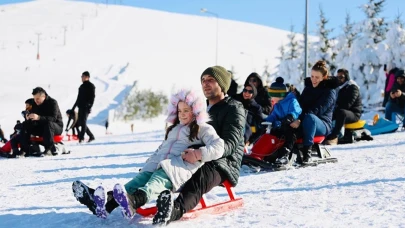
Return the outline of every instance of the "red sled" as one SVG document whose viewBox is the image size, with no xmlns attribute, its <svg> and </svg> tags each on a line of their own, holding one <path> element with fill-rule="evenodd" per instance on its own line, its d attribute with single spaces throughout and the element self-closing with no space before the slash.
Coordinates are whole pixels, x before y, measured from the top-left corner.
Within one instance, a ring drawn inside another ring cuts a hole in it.
<svg viewBox="0 0 405 228">
<path fill-rule="evenodd" d="M 11 140 L 10 140 L 0 148 L 0 152 L 5 153 L 10 153 L 11 151 Z M 31 142 L 37 142 L 41 143 L 43 140 L 43 138 L 42 137 L 34 136 L 30 138 Z M 63 135 L 55 135 L 54 138 L 54 142 L 57 143 L 61 143 L 62 139 L 63 139 Z"/>
<path fill-rule="evenodd" d="M 77 135 L 73 135 L 67 134 L 66 133 L 67 141 L 71 141 L 78 140 L 78 136 Z"/>
<path fill-rule="evenodd" d="M 64 136 L 62 135 L 55 135 L 53 139 L 54 139 L 54 143 L 61 143 L 63 139 Z M 35 136 L 34 136 L 30 138 L 31 142 L 43 142 L 43 137 Z"/>
<path fill-rule="evenodd" d="M 230 183 L 226 179 L 222 184 L 226 189 L 229 197 L 228 201 L 218 203 L 210 205 L 207 205 L 203 196 L 200 200 L 200 207 L 198 206 L 194 209 L 188 212 L 183 215 L 183 219 L 192 219 L 197 217 L 202 214 L 220 214 L 243 206 L 243 198 L 236 198 L 234 194 Z M 138 208 L 136 212 L 140 215 L 146 217 L 155 215 L 157 212 L 157 208 L 155 205 L 154 207 L 144 208 Z"/>
<path fill-rule="evenodd" d="M 246 165 L 251 166 L 259 167 L 264 170 L 274 171 L 285 170 L 295 162 L 302 165 L 302 155 L 300 150 L 303 146 L 303 139 L 301 138 L 296 140 L 294 147 L 290 154 L 289 163 L 285 166 L 281 166 L 274 163 L 277 158 L 277 152 L 284 144 L 284 140 L 277 137 L 268 133 L 266 133 L 259 138 L 255 143 L 250 151 L 245 149 L 245 153 L 242 160 L 242 164 Z M 314 136 L 314 144 L 312 147 L 312 152 L 313 162 L 307 165 L 315 166 L 315 165 L 323 163 L 332 163 L 337 162 L 337 158 L 332 158 L 330 151 L 327 147 L 321 144 L 324 140 L 326 136 Z M 270 128 L 269 128 L 267 132 L 270 132 Z"/>
</svg>

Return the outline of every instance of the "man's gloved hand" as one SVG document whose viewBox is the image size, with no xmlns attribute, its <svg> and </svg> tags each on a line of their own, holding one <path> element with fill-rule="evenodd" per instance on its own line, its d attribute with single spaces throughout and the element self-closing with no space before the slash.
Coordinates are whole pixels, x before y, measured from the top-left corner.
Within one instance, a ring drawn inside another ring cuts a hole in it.
<svg viewBox="0 0 405 228">
<path fill-rule="evenodd" d="M 196 163 L 196 162 L 201 160 L 202 158 L 201 150 L 197 149 L 186 149 L 186 150 L 182 152 L 181 156 L 183 159 L 184 160 L 192 164 Z"/>
<path fill-rule="evenodd" d="M 293 118 L 292 114 L 289 114 L 285 116 L 282 121 L 282 125 L 287 126 L 289 126 L 293 121 L 294 123 L 294 116 Z"/>
</svg>

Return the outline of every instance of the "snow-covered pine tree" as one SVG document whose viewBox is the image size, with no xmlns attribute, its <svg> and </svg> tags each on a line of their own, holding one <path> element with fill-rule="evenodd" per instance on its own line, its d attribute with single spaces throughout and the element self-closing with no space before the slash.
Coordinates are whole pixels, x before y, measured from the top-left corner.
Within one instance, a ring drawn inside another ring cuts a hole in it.
<svg viewBox="0 0 405 228">
<path fill-rule="evenodd" d="M 336 68 L 335 61 L 336 53 L 334 53 L 333 49 L 334 43 L 333 39 L 330 39 L 329 36 L 333 29 L 327 29 L 326 26 L 329 20 L 325 18 L 325 15 L 323 10 L 321 6 L 319 7 L 320 13 L 320 21 L 317 23 L 318 27 L 316 34 L 319 38 L 319 40 L 315 45 L 314 49 L 315 53 L 315 55 L 310 56 L 310 60 L 311 62 L 315 62 L 319 60 L 324 60 L 329 65 L 330 73 L 332 74 L 335 72 Z"/>
<path fill-rule="evenodd" d="M 291 26 L 290 34 L 287 36 L 289 40 L 289 41 L 285 48 L 283 47 L 284 58 L 282 62 L 280 59 L 280 63 L 278 67 L 278 73 L 277 75 L 284 78 L 285 83 L 288 83 L 296 85 L 301 83 L 302 79 L 301 78 L 301 74 L 299 66 L 300 64 L 299 58 L 301 53 L 300 53 L 298 40 L 297 39 L 297 35 L 294 31 L 294 26 Z"/>
<path fill-rule="evenodd" d="M 349 61 L 351 53 L 351 47 L 357 35 L 354 30 L 354 24 L 351 20 L 350 14 L 347 11 L 345 20 L 345 24 L 343 28 L 343 34 L 339 35 L 337 39 L 338 42 L 337 42 L 335 46 L 336 60 L 335 59 L 337 68 L 345 68 L 351 72 L 352 70 L 352 65 L 350 61 Z M 355 76 L 351 79 L 356 80 Z"/>
<path fill-rule="evenodd" d="M 270 84 L 272 80 L 271 75 L 269 71 L 269 63 L 267 59 L 266 59 L 265 63 L 264 70 L 261 76 L 264 86 L 269 85 L 270 85 Z"/>
<path fill-rule="evenodd" d="M 387 31 L 385 42 L 384 40 L 385 48 L 380 55 L 380 58 L 383 63 L 400 68 L 405 67 L 405 30 L 402 26 L 402 24 L 399 18 L 397 18 L 389 24 L 388 33 Z"/>
<path fill-rule="evenodd" d="M 373 0 L 369 0 L 368 4 L 365 4 L 360 7 L 366 15 L 366 19 L 356 25 L 359 36 L 353 43 L 351 50 L 351 56 L 350 60 L 353 65 L 351 74 L 357 79 L 356 81 L 360 88 L 363 100 L 363 105 L 367 106 L 370 105 L 375 105 L 382 102 L 383 98 L 379 91 L 383 90 L 385 83 L 385 76 L 383 70 L 383 64 L 380 60 L 379 55 L 380 54 L 378 50 L 383 50 L 385 46 L 381 43 L 385 38 L 387 30 L 387 25 L 384 18 L 378 16 L 382 11 L 384 0 L 377 1 Z"/>
</svg>

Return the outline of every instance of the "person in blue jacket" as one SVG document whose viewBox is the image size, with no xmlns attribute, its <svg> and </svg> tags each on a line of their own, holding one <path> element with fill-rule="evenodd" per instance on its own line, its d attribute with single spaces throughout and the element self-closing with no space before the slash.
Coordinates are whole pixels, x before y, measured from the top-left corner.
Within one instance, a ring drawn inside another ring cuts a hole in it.
<svg viewBox="0 0 405 228">
<path fill-rule="evenodd" d="M 285 80 L 281 77 L 276 78 L 276 82 L 272 83 L 268 91 L 271 98 L 271 102 L 273 106 L 273 110 L 269 116 L 264 120 L 272 123 L 272 129 L 271 134 L 276 136 L 285 140 L 283 147 L 278 150 L 275 155 L 271 156 L 278 159 L 274 162 L 284 165 L 288 163 L 288 158 L 293 148 L 294 144 L 296 140 L 296 127 L 293 125 L 291 125 L 299 116 L 301 114 L 302 110 L 296 98 L 294 93 L 288 91 L 287 87 L 283 84 Z"/>
<path fill-rule="evenodd" d="M 303 163 L 308 163 L 311 159 L 311 151 L 315 136 L 326 136 L 331 133 L 333 112 L 336 101 L 336 93 L 335 88 L 339 85 L 336 83 L 329 83 L 330 80 L 328 76 L 328 69 L 325 61 L 319 60 L 312 68 L 311 73 L 311 77 L 305 79 L 305 87 L 298 101 L 302 109 L 302 112 L 298 119 L 291 124 L 296 128 L 300 127 L 299 133 L 303 133 L 303 146 L 302 150 L 303 156 Z"/>
</svg>

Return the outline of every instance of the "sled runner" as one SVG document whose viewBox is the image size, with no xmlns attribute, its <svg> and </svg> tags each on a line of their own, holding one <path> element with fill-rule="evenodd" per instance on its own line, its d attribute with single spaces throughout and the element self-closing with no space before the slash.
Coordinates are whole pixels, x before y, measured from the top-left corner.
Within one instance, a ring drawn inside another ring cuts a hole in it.
<svg viewBox="0 0 405 228">
<path fill-rule="evenodd" d="M 294 147 L 290 154 L 289 161 L 287 165 L 282 165 L 274 163 L 277 157 L 277 151 L 284 145 L 284 140 L 270 134 L 271 127 L 271 123 L 262 123 L 269 126 L 268 127 L 266 134 L 262 135 L 254 145 L 250 151 L 245 151 L 245 153 L 242 160 L 242 164 L 250 166 L 260 167 L 260 170 L 273 171 L 277 171 L 286 170 L 293 167 L 293 166 L 298 167 L 315 166 L 319 164 L 329 163 L 333 163 L 337 162 L 337 158 L 332 158 L 330 151 L 325 145 L 321 145 L 325 138 L 325 136 L 314 136 L 314 144 L 312 147 L 312 159 L 311 163 L 303 164 L 302 161 L 302 154 L 300 149 L 303 147 L 302 142 L 302 138 L 296 140 Z"/>
<path fill-rule="evenodd" d="M 205 202 L 204 197 L 201 198 L 199 206 L 183 215 L 183 218 L 187 219 L 191 219 L 197 217 L 202 214 L 218 214 L 223 213 L 236 208 L 243 206 L 243 198 L 237 198 L 234 194 L 231 185 L 228 180 L 222 183 L 227 191 L 230 200 L 224 202 L 216 203 L 209 205 Z M 157 211 L 157 207 L 155 205 L 154 207 L 144 208 L 142 207 L 137 209 L 136 212 L 138 214 L 145 217 L 155 215 Z"/>
</svg>

